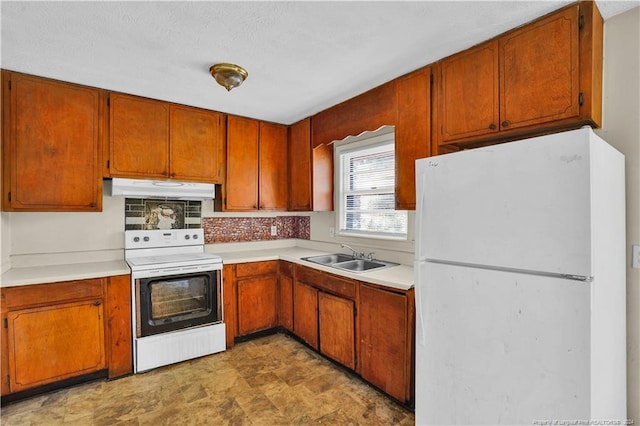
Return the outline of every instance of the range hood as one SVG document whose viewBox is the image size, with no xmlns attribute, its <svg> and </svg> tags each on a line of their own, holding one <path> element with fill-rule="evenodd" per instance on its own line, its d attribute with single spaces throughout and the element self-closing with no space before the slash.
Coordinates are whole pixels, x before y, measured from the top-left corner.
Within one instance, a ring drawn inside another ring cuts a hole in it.
<svg viewBox="0 0 640 426">
<path fill-rule="evenodd" d="M 111 196 L 121 196 L 133 198 L 167 198 L 181 200 L 210 200 L 215 198 L 215 184 L 187 182 L 169 180 L 156 180 L 136 179 L 112 178 L 112 182 Z"/>
</svg>

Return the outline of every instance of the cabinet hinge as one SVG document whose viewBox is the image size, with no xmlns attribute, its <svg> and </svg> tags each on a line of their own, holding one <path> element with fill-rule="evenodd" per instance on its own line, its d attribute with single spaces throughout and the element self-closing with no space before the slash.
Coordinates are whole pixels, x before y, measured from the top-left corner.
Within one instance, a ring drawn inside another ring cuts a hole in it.
<svg viewBox="0 0 640 426">
<path fill-rule="evenodd" d="M 8 90 L 11 90 L 12 84 L 11 85 L 11 80 L 8 80 Z"/>
<path fill-rule="evenodd" d="M 579 106 L 582 106 L 584 102 L 584 96 L 582 91 L 581 93 L 580 91 L 578 100 Z"/>
<path fill-rule="evenodd" d="M 434 77 L 432 72 L 430 75 L 430 84 L 432 85 L 434 81 Z"/>
<path fill-rule="evenodd" d="M 107 160 L 106 165 L 107 169 L 111 168 L 110 167 L 110 160 Z"/>
<path fill-rule="evenodd" d="M 110 107 L 110 96 L 107 96 L 107 106 Z"/>
<path fill-rule="evenodd" d="M 4 328 L 8 328 L 8 319 L 6 318 L 4 318 Z"/>
<path fill-rule="evenodd" d="M 353 312 L 354 310 L 354 316 L 357 316 L 357 309 L 354 305 Z"/>
<path fill-rule="evenodd" d="M 580 15 L 579 17 L 578 24 L 578 28 L 581 29 L 584 27 L 584 15 Z"/>
<path fill-rule="evenodd" d="M 8 195 L 8 201 L 11 201 L 11 193 L 9 190 Z"/>
</svg>

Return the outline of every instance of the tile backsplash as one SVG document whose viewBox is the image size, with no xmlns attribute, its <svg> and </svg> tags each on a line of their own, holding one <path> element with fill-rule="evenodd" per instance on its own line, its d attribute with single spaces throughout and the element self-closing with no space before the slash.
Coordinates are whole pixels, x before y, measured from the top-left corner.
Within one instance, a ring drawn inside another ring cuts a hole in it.
<svg viewBox="0 0 640 426">
<path fill-rule="evenodd" d="M 148 199 L 139 199 L 125 198 L 125 230 L 177 229 L 201 228 L 201 201 L 195 201 L 166 200 Z"/>
<path fill-rule="evenodd" d="M 205 235 L 205 244 L 228 242 L 243 242 L 286 239 L 296 238 L 301 239 L 310 239 L 310 216 L 248 217 L 208 217 L 202 218 L 202 203 L 198 201 L 190 201 L 125 198 L 125 230 L 173 229 L 203 228 Z M 275 225 L 275 236 L 270 232 Z"/>
<path fill-rule="evenodd" d="M 202 225 L 205 235 L 205 240 L 206 244 L 228 242 L 242 242 L 287 239 L 293 238 L 304 239 L 310 239 L 310 216 L 278 216 L 276 217 L 207 217 L 202 219 Z M 271 235 L 271 227 L 275 225 L 275 235 Z"/>
</svg>

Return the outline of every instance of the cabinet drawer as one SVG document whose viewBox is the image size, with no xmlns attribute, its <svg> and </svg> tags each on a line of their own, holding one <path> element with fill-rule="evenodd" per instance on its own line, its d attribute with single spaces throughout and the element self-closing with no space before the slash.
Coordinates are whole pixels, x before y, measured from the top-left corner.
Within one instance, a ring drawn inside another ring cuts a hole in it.
<svg viewBox="0 0 640 426">
<path fill-rule="evenodd" d="M 5 309 L 9 309 L 17 307 L 23 307 L 57 303 L 73 300 L 79 300 L 89 298 L 102 298 L 103 294 L 103 278 L 96 279 L 78 280 L 55 283 L 31 285 L 16 287 L 2 288 L 2 294 L 4 299 Z"/>
<path fill-rule="evenodd" d="M 278 261 L 266 261 L 264 262 L 259 262 L 241 263 L 236 265 L 236 277 L 239 278 L 251 276 L 271 274 L 276 274 L 278 270 Z"/>
<path fill-rule="evenodd" d="M 299 266 L 297 269 L 297 280 L 301 281 L 314 286 L 320 289 L 351 299 L 355 299 L 356 291 L 356 282 L 348 279 L 342 278 L 332 274 L 327 273 L 310 268 Z"/>
</svg>

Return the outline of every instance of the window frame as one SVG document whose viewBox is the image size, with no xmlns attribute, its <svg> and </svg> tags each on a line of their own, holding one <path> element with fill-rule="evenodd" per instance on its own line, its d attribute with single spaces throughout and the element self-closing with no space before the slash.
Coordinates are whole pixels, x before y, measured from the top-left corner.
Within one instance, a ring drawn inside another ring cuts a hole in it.
<svg viewBox="0 0 640 426">
<path fill-rule="evenodd" d="M 345 229 L 346 214 L 346 210 L 345 206 L 346 202 L 344 183 L 344 172 L 343 155 L 357 151 L 392 144 L 394 147 L 394 156 L 395 154 L 395 135 L 393 126 L 385 126 L 374 132 L 366 132 L 358 136 L 350 136 L 340 141 L 334 142 L 334 179 L 335 197 L 334 195 L 335 209 L 336 235 L 341 237 L 358 238 L 364 238 L 405 242 L 409 240 L 409 234 L 410 228 L 408 211 L 404 210 L 393 210 L 397 213 L 405 216 L 404 220 L 406 224 L 405 229 L 403 234 L 394 234 L 382 232 L 370 231 L 361 231 Z M 395 197 L 395 182 L 392 190 Z"/>
</svg>

